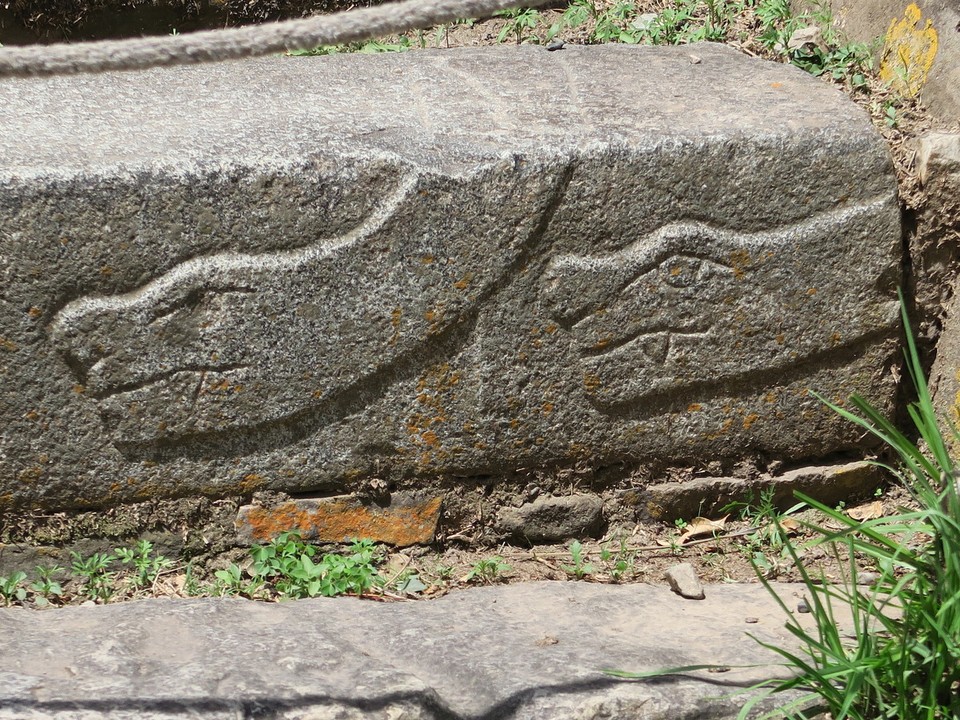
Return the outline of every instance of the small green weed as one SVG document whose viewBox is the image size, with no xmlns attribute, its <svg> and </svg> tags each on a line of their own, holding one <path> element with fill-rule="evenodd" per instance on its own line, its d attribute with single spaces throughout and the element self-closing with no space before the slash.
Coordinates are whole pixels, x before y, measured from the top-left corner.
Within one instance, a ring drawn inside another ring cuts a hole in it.
<svg viewBox="0 0 960 720">
<path fill-rule="evenodd" d="M 270 586 L 283 598 L 295 598 L 314 597 L 320 595 L 330 597 L 346 593 L 361 594 L 373 586 L 378 574 L 373 562 L 375 549 L 371 540 L 357 540 L 350 546 L 348 555 L 326 554 L 316 563 L 313 559 L 317 553 L 317 548 L 304 542 L 296 532 L 285 532 L 269 543 L 250 549 L 253 560 L 252 576 Z"/>
<path fill-rule="evenodd" d="M 390 40 L 372 40 L 361 42 L 328 46 L 321 46 L 307 50 L 289 50 L 286 55 L 299 57 L 306 56 L 322 56 L 349 53 L 374 54 L 389 52 L 403 52 L 413 48 L 413 42 L 404 35 Z"/>
<path fill-rule="evenodd" d="M 114 587 L 114 573 L 109 570 L 114 558 L 111 554 L 97 553 L 85 558 L 76 552 L 71 552 L 72 563 L 71 569 L 74 574 L 80 577 L 83 583 L 83 590 L 89 599 L 108 601 L 112 595 Z"/>
<path fill-rule="evenodd" d="M 40 566 L 36 568 L 39 578 L 28 586 L 35 595 L 34 603 L 40 606 L 50 605 L 52 600 L 60 598 L 63 594 L 63 589 L 60 583 L 52 577 L 58 573 L 62 573 L 64 569 L 58 566 Z"/>
<path fill-rule="evenodd" d="M 600 551 L 600 561 L 604 564 L 613 582 L 621 582 L 627 575 L 633 571 L 637 553 L 628 547 L 626 536 L 620 535 L 617 539 L 617 550 L 612 550 L 609 543 L 602 545 Z"/>
<path fill-rule="evenodd" d="M 131 565 L 134 570 L 134 575 L 130 578 L 131 582 L 135 587 L 140 588 L 153 584 L 163 570 L 172 566 L 173 562 L 162 555 L 153 555 L 153 544 L 147 540 L 141 538 L 133 548 L 115 548 L 115 556 L 125 565 Z"/>
<path fill-rule="evenodd" d="M 504 25 L 497 37 L 498 43 L 503 43 L 508 37 L 512 36 L 518 46 L 525 40 L 534 38 L 533 32 L 541 21 L 540 13 L 536 10 L 528 8 L 513 8 L 496 12 L 495 16 L 506 19 Z"/>
<path fill-rule="evenodd" d="M 743 549 L 754 566 L 768 579 L 776 578 L 790 563 L 789 553 L 786 549 L 790 533 L 795 531 L 799 526 L 796 521 L 787 517 L 806 508 L 805 503 L 797 503 L 782 513 L 776 506 L 774 487 L 769 487 L 760 491 L 758 499 L 751 491 L 748 501 L 733 501 L 722 508 L 720 512 L 738 512 L 742 520 L 749 523 L 756 529 L 744 538 Z"/>
<path fill-rule="evenodd" d="M 21 571 L 17 571 L 9 576 L 0 576 L 0 599 L 6 607 L 16 602 L 21 602 L 27 597 L 27 591 L 23 584 L 27 578 L 26 574 Z"/>
<path fill-rule="evenodd" d="M 477 582 L 485 584 L 492 584 L 498 581 L 501 575 L 511 569 L 510 565 L 505 563 L 502 557 L 498 556 L 481 559 L 474 564 L 464 579 L 467 582 Z"/>
<path fill-rule="evenodd" d="M 561 569 L 570 576 L 578 580 L 582 580 L 585 577 L 594 573 L 595 569 L 593 565 L 586 561 L 585 553 L 582 544 L 577 540 L 570 544 L 569 549 L 571 556 L 572 564 L 561 566 Z"/>
<path fill-rule="evenodd" d="M 232 563 L 225 569 L 214 571 L 215 579 L 211 589 L 213 593 L 219 596 L 231 595 L 244 596 L 251 598 L 256 597 L 258 590 L 262 587 L 263 583 L 261 579 L 246 580 L 242 569 L 236 563 Z"/>
</svg>

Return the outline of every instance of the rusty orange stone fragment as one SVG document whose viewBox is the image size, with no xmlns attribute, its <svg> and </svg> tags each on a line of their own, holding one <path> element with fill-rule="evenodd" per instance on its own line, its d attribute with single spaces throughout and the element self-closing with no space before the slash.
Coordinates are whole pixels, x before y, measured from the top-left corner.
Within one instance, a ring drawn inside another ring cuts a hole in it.
<svg viewBox="0 0 960 720">
<path fill-rule="evenodd" d="M 265 542 L 287 531 L 298 531 L 303 539 L 321 542 L 342 542 L 354 539 L 368 539 L 400 546 L 432 543 L 439 517 L 442 497 L 427 497 L 414 493 L 393 493 L 389 505 L 365 504 L 350 495 L 316 499 L 297 499 L 271 507 L 252 505 L 240 507 L 235 525 L 242 542 Z"/>
</svg>

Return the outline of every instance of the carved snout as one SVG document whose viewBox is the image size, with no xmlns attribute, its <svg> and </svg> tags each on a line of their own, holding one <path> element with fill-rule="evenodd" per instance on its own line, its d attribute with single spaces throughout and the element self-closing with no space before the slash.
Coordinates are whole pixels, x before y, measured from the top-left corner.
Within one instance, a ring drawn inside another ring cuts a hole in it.
<svg viewBox="0 0 960 720">
<path fill-rule="evenodd" d="M 153 292 L 139 292 L 136 297 L 124 296 L 85 299 L 72 303 L 57 314 L 51 327 L 51 339 L 90 396 L 101 398 L 133 390 L 170 378 L 179 373 L 200 373 L 240 368 L 246 363 L 242 327 L 244 307 L 254 292 L 247 288 L 212 284 L 153 288 Z"/>
</svg>

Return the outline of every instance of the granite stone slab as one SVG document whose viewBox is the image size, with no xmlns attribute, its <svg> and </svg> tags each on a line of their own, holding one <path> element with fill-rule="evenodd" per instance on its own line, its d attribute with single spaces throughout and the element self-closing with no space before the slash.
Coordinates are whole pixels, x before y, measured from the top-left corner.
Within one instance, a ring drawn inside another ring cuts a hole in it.
<svg viewBox="0 0 960 720">
<path fill-rule="evenodd" d="M 708 586 L 704 600 L 684 600 L 662 585 L 613 586 L 593 583 L 551 582 L 492 587 L 456 592 L 437 600 L 385 603 L 349 598 L 305 600 L 271 604 L 234 599 L 150 600 L 111 605 L 43 611 L 0 609 L 0 640 L 4 649 L 0 677 L 0 720 L 137 720 L 267 718 L 278 720 L 601 720 L 606 717 L 639 720 L 732 720 L 749 697 L 742 690 L 765 678 L 790 677 L 776 655 L 747 635 L 798 651 L 782 611 L 760 584 Z M 698 664 L 716 665 L 719 672 L 700 671 L 641 682 L 622 682 L 603 673 L 604 668 L 640 672 Z M 777 585 L 778 593 L 791 608 L 800 596 L 798 586 Z M 809 630 L 809 615 L 797 618 Z"/>
<path fill-rule="evenodd" d="M 810 396 L 811 389 L 838 401 L 854 391 L 890 408 L 895 385 L 886 367 L 896 356 L 900 234 L 895 178 L 886 147 L 864 113 L 838 91 L 794 68 L 760 61 L 716 45 L 677 47 L 567 47 L 557 53 L 531 47 L 261 60 L 193 67 L 0 83 L 0 422 L 0 506 L 59 508 L 198 494 L 349 491 L 358 477 L 414 480 L 490 475 L 516 469 L 665 461 L 695 464 L 756 452 L 788 460 L 821 456 L 855 445 L 859 435 Z"/>
</svg>

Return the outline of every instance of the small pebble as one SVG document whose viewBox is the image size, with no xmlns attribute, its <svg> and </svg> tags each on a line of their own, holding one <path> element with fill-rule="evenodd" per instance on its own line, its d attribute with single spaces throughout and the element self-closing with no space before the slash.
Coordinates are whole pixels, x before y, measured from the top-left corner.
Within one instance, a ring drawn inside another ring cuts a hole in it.
<svg viewBox="0 0 960 720">
<path fill-rule="evenodd" d="M 561 40 L 553 40 L 545 46 L 547 51 L 554 51 L 563 49 L 565 45 L 565 42 Z"/>
<path fill-rule="evenodd" d="M 857 577 L 857 584 L 862 585 L 874 585 L 880 578 L 878 573 L 868 571 L 859 573 Z"/>
<path fill-rule="evenodd" d="M 759 622 L 759 619 L 756 617 L 749 616 L 745 618 L 745 622 L 749 624 L 755 624 Z"/>
<path fill-rule="evenodd" d="M 666 570 L 665 575 L 671 588 L 674 592 L 687 599 L 701 600 L 705 598 L 705 593 L 692 564 L 688 563 L 681 563 L 670 567 Z"/>
<path fill-rule="evenodd" d="M 805 598 L 801 598 L 797 605 L 797 611 L 800 613 L 810 613 L 811 609 Z"/>
</svg>

